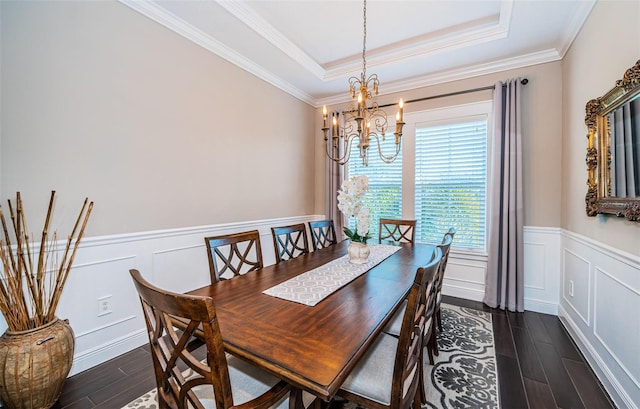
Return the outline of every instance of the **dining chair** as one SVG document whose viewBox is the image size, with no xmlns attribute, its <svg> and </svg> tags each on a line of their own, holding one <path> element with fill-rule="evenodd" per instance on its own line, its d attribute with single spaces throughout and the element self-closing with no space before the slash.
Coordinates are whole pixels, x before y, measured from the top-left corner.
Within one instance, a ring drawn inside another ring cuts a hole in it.
<svg viewBox="0 0 640 409">
<path fill-rule="evenodd" d="M 399 338 L 383 332 L 379 335 L 358 362 L 337 393 L 341 397 L 360 406 L 375 409 L 409 409 L 413 403 L 415 408 L 419 408 L 422 398 L 417 391 L 424 390 L 424 378 L 422 362 L 422 354 L 423 334 L 427 325 L 426 314 L 429 302 L 426 290 L 428 283 L 433 281 L 442 256 L 441 250 L 436 247 L 432 259 L 425 266 L 417 269 L 414 280 L 409 292 L 403 316 Z"/>
<path fill-rule="evenodd" d="M 311 236 L 312 245 L 314 251 L 324 248 L 337 243 L 336 233 L 333 220 L 325 220 L 321 221 L 313 221 L 308 223 Z"/>
<path fill-rule="evenodd" d="M 287 394 L 290 390 L 287 384 L 274 376 L 240 359 L 225 353 L 213 299 L 205 296 L 193 296 L 169 292 L 156 287 L 146 281 L 138 270 L 132 269 L 130 273 L 141 301 L 155 374 L 159 408 L 167 409 L 206 408 L 224 409 L 237 407 L 262 409 L 272 407 L 287 409 L 289 404 Z M 206 349 L 206 359 L 201 361 L 191 353 L 204 345 Z M 185 329 L 177 330 L 173 325 L 173 317 L 177 317 L 188 323 Z M 194 336 L 196 330 L 201 331 L 205 336 Z"/>
<path fill-rule="evenodd" d="M 453 239 L 456 233 L 456 229 L 454 227 L 450 227 L 448 231 L 445 234 L 445 236 L 448 235 L 450 235 Z M 443 236 L 443 240 L 444 242 L 444 238 Z"/>
<path fill-rule="evenodd" d="M 453 239 L 456 233 L 456 229 L 452 227 L 445 233 L 441 246 L 439 245 L 443 252 L 443 258 L 436 280 L 436 301 L 434 314 L 436 318 L 438 330 L 442 331 L 442 321 L 440 307 L 442 299 L 442 286 L 450 249 Z M 434 353 L 438 354 L 437 348 Z"/>
<path fill-rule="evenodd" d="M 379 222 L 379 241 L 388 240 L 398 242 L 413 243 L 415 238 L 415 232 L 416 220 L 405 220 L 381 218 Z"/>
<path fill-rule="evenodd" d="M 263 266 L 262 252 L 260 242 L 260 236 L 257 230 L 225 235 L 206 237 L 204 240 L 206 245 L 209 263 L 211 279 L 212 283 L 231 278 L 262 268 Z"/>
<path fill-rule="evenodd" d="M 426 318 L 429 322 L 424 335 L 424 344 L 427 348 L 428 356 L 430 364 L 434 365 L 434 355 L 438 356 L 438 351 L 436 333 L 436 326 L 437 316 L 440 307 L 442 282 L 450 248 L 454 236 L 447 233 L 444 237 L 442 243 L 436 246 L 441 250 L 442 258 L 432 284 L 427 287 L 427 296 L 430 302 Z M 394 336 L 399 336 L 405 306 L 406 302 L 393 316 L 383 331 Z M 439 329 L 442 330 L 441 323 Z"/>
<path fill-rule="evenodd" d="M 276 259 L 276 263 L 277 263 L 309 253 L 308 239 L 306 233 L 306 226 L 302 223 L 293 225 L 280 227 L 273 227 L 271 228 Z"/>
</svg>

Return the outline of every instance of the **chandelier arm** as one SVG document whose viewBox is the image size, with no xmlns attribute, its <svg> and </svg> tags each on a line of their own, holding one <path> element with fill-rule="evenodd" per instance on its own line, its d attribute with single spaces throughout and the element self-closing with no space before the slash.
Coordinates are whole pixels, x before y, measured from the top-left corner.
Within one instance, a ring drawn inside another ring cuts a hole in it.
<svg viewBox="0 0 640 409">
<path fill-rule="evenodd" d="M 379 157 L 386 163 L 391 163 L 396 159 L 400 152 L 400 148 L 401 148 L 400 144 L 396 144 L 396 149 L 395 154 L 388 156 L 383 153 L 380 141 L 380 136 L 375 133 L 373 133 L 369 135 L 375 137 L 378 149 Z"/>
<path fill-rule="evenodd" d="M 340 165 L 344 165 L 349 161 L 352 144 L 354 138 L 359 136 L 356 134 L 349 135 L 345 136 L 344 135 L 343 148 L 344 151 L 342 156 L 332 156 L 329 150 L 329 142 L 325 141 L 326 154 L 331 160 L 336 162 Z"/>
</svg>

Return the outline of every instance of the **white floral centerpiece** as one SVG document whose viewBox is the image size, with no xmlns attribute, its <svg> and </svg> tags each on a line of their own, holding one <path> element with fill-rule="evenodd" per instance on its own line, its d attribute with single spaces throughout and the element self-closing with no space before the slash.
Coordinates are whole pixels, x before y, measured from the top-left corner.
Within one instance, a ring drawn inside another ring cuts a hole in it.
<svg viewBox="0 0 640 409">
<path fill-rule="evenodd" d="M 356 176 L 344 181 L 338 193 L 338 209 L 348 218 L 355 217 L 356 221 L 356 228 L 352 230 L 345 226 L 343 230 L 346 235 L 351 241 L 349 248 L 350 262 L 360 264 L 366 262 L 369 255 L 370 251 L 366 243 L 370 237 L 369 230 L 371 222 L 371 217 L 369 209 L 363 206 L 363 200 L 368 188 L 368 177 L 363 175 L 361 176 Z"/>
</svg>

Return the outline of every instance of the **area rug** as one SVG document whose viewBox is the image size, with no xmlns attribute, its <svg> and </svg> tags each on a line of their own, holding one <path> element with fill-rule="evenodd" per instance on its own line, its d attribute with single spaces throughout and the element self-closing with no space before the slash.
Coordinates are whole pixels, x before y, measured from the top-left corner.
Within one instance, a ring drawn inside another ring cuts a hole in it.
<svg viewBox="0 0 640 409">
<path fill-rule="evenodd" d="M 464 408 L 499 409 L 498 385 L 491 314 L 472 309 L 443 304 L 441 310 L 443 329 L 437 336 L 439 355 L 435 357 L 433 366 L 425 361 L 425 383 L 427 387 L 427 404 L 422 408 Z"/>
<path fill-rule="evenodd" d="M 434 366 L 425 361 L 425 383 L 427 387 L 427 404 L 422 406 L 422 409 L 457 409 L 461 408 L 500 409 L 491 314 L 472 309 L 443 304 L 441 308 L 443 331 L 438 331 L 438 339 L 439 355 L 435 357 Z M 133 401 L 121 409 L 157 409 L 156 390 L 154 389 Z M 357 409 L 358 407 L 348 402 L 336 403 L 331 408 Z"/>
</svg>

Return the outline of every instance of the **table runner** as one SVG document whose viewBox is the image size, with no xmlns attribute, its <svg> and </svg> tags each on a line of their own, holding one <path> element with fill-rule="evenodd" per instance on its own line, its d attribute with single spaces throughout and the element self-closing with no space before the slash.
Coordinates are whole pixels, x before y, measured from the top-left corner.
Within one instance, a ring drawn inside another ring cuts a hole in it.
<svg viewBox="0 0 640 409">
<path fill-rule="evenodd" d="M 370 255 L 366 264 L 351 264 L 347 255 L 341 257 L 312 270 L 306 272 L 268 289 L 262 292 L 265 294 L 287 300 L 311 306 L 315 305 L 334 292 L 369 270 L 402 248 L 398 246 L 375 244 L 369 244 Z"/>
</svg>

